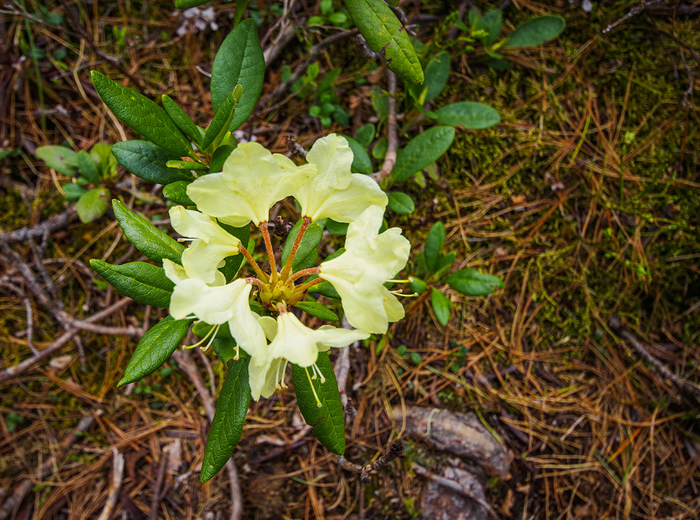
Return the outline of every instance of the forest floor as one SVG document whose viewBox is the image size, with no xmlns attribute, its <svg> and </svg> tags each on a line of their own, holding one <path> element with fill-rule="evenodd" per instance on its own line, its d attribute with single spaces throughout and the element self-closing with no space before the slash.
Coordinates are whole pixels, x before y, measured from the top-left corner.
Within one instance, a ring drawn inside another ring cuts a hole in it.
<svg viewBox="0 0 700 520">
<path fill-rule="evenodd" d="M 406 216 L 387 211 L 388 225 L 401 227 L 418 254 L 432 225 L 441 220 L 447 232 L 445 250 L 456 252 L 455 269 L 467 267 L 502 277 L 506 286 L 485 298 L 468 298 L 436 282 L 453 304 L 448 326 L 438 323 L 426 293 L 405 301 L 407 318 L 393 325 L 387 335 L 350 350 L 348 393 L 356 412 L 347 419 L 347 461 L 361 465 L 372 463 L 399 439 L 405 452 L 363 481 L 318 443 L 299 415 L 291 389 L 253 404 L 234 456 L 244 518 L 418 518 L 432 475 L 457 462 L 409 424 L 392 420 L 392 409 L 416 406 L 474 414 L 510 454 L 507 475 L 477 474 L 493 514 L 503 519 L 696 518 L 700 509 L 700 169 L 700 21 L 697 2 L 599 2 L 586 14 L 578 2 L 505 1 L 505 31 L 538 14 L 563 15 L 568 26 L 561 37 L 540 47 L 503 51 L 511 68 L 499 72 L 484 66 L 485 55 L 459 41 L 449 47 L 453 64 L 447 88 L 432 104 L 476 100 L 498 109 L 502 123 L 485 130 L 459 130 L 452 146 L 430 175 L 383 188 L 410 194 L 417 208 Z M 141 332 L 168 312 L 123 299 L 88 267 L 91 258 L 117 263 L 144 258 L 125 240 L 111 212 L 91 223 L 79 223 L 60 188 L 68 179 L 33 157 L 37 146 L 62 143 L 86 151 L 98 142 L 116 143 L 132 135 L 102 104 L 88 78 L 93 68 L 153 99 L 167 92 L 201 125 L 212 119 L 207 75 L 217 48 L 233 25 L 234 4 L 213 2 L 216 26 L 178 35 L 184 20 L 170 2 L 43 2 L 8 2 L 0 13 L 0 332 L 0 518 L 228 518 L 231 514 L 231 473 L 223 471 L 205 486 L 198 482 L 208 423 L 203 402 L 222 385 L 222 366 L 213 352 L 181 351 L 159 371 L 135 384 L 116 388 Z M 303 19 L 319 14 L 317 2 L 299 1 L 290 19 L 297 33 L 269 63 L 260 105 L 242 129 L 274 152 L 286 153 L 289 135 L 306 148 L 331 130 L 349 135 L 377 117 L 372 104 L 373 87 L 386 88 L 386 67 L 361 56 L 354 38 L 342 39 L 319 52 L 320 77 L 341 67 L 334 87 L 341 107 L 351 114 L 350 125 L 326 127 L 308 113 L 314 94 L 271 97 L 286 72 L 301 66 L 311 46 L 338 32 L 336 27 L 309 30 Z M 445 17 L 463 2 L 401 2 L 424 44 L 437 53 L 448 40 Z M 111 189 L 155 222 L 167 223 L 167 205 L 157 188 L 120 169 Z M 274 46 L 282 2 L 248 11 L 258 22 L 264 50 Z M 420 118 L 402 128 L 402 141 L 423 131 Z M 80 330 L 56 318 L 62 311 L 81 323 Z M 106 317 L 91 325 L 84 321 L 107 308 Z M 339 243 L 330 236 L 321 247 L 331 252 Z M 495 3 L 475 2 L 484 12 Z M 17 237 L 16 229 L 39 229 Z M 410 260 L 405 276 L 416 271 Z"/>
</svg>

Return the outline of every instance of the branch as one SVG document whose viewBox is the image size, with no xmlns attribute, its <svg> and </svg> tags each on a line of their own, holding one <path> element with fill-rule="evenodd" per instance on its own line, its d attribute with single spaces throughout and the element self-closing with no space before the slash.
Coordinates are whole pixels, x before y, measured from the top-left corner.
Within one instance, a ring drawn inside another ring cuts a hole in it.
<svg viewBox="0 0 700 520">
<path fill-rule="evenodd" d="M 47 234 L 51 234 L 58 230 L 62 229 L 72 222 L 77 217 L 76 206 L 72 204 L 65 212 L 51 217 L 45 221 L 37 225 L 24 227 L 10 232 L 0 234 L 0 242 L 15 242 L 24 241 L 33 238 L 41 238 Z"/>
<path fill-rule="evenodd" d="M 366 484 L 370 482 L 369 477 L 370 473 L 383 468 L 396 458 L 403 455 L 404 445 L 400 442 L 394 442 L 390 448 L 388 453 L 382 456 L 373 463 L 363 466 L 355 464 L 349 461 L 343 456 L 337 456 L 337 462 L 340 467 L 352 473 L 359 474 L 361 482 Z"/>
<path fill-rule="evenodd" d="M 659 373 L 665 378 L 673 382 L 680 389 L 700 400 L 700 386 L 693 383 L 677 375 L 672 372 L 649 352 L 645 346 L 630 332 L 623 326 L 618 316 L 612 316 L 608 322 L 610 329 L 617 335 L 628 342 L 638 354 L 654 368 Z"/>
</svg>

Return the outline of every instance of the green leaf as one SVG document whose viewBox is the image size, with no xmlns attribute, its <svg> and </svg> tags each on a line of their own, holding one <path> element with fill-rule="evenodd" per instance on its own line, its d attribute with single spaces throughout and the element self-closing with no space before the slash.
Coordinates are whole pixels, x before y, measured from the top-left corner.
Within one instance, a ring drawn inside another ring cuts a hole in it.
<svg viewBox="0 0 700 520">
<path fill-rule="evenodd" d="M 329 309 L 323 305 L 315 302 L 307 301 L 301 301 L 294 304 L 294 306 L 302 310 L 312 316 L 328 321 L 338 321 L 339 319 L 337 315 Z"/>
<path fill-rule="evenodd" d="M 133 140 L 117 143 L 112 146 L 112 151 L 117 160 L 122 166 L 135 175 L 147 181 L 164 185 L 179 180 L 192 180 L 193 178 L 189 171 L 167 168 L 166 163 L 171 160 L 179 160 L 179 157 L 150 142 L 141 140 Z"/>
<path fill-rule="evenodd" d="M 317 221 L 309 226 L 304 234 L 299 247 L 294 257 L 292 264 L 292 268 L 294 272 L 314 266 L 318 258 L 318 247 L 323 237 L 323 228 Z M 290 232 L 283 247 L 281 255 L 281 266 L 285 265 L 300 229 L 303 220 L 301 218 L 295 225 Z"/>
<path fill-rule="evenodd" d="M 181 260 L 181 255 L 185 248 L 162 231 L 154 226 L 142 216 L 135 213 L 118 200 L 114 199 L 113 204 L 114 213 L 126 237 L 137 249 L 145 254 L 149 259 L 161 263 L 164 257 L 179 264 Z"/>
<path fill-rule="evenodd" d="M 325 378 L 325 382 L 321 383 L 320 379 L 310 380 L 311 369 L 293 365 L 293 382 L 299 408 L 306 422 L 314 428 L 314 433 L 320 442 L 333 453 L 343 455 L 345 451 L 345 439 L 344 416 L 338 388 L 332 365 L 326 352 L 319 352 L 316 364 Z M 320 401 L 319 407 L 311 385 Z"/>
<path fill-rule="evenodd" d="M 48 167 L 53 169 L 60 173 L 70 176 L 74 176 L 78 171 L 79 164 L 78 161 L 78 155 L 72 150 L 63 146 L 42 146 L 37 149 L 35 154 L 37 158 L 44 161 Z"/>
<path fill-rule="evenodd" d="M 482 30 L 489 34 L 487 36 L 480 38 L 484 46 L 492 46 L 498 39 L 502 30 L 502 12 L 498 9 L 488 11 L 476 24 L 475 27 L 478 30 Z"/>
<path fill-rule="evenodd" d="M 503 47 L 528 47 L 537 46 L 554 39 L 560 35 L 565 28 L 565 21 L 562 17 L 553 15 L 546 15 L 529 20 L 515 29 L 509 36 Z"/>
<path fill-rule="evenodd" d="M 201 339 L 209 335 L 210 332 L 218 326 L 216 325 L 212 325 L 202 321 L 196 321 L 192 327 L 192 332 Z M 219 326 L 218 330 L 216 333 L 216 338 L 232 339 L 228 322 L 225 322 Z"/>
<path fill-rule="evenodd" d="M 69 182 L 62 186 L 65 192 L 65 196 L 66 200 L 70 201 L 79 199 L 81 195 L 87 192 L 87 190 L 75 183 Z"/>
<path fill-rule="evenodd" d="M 393 192 L 388 194 L 388 205 L 391 210 L 398 214 L 409 214 L 415 210 L 415 206 L 413 201 L 410 196 L 404 193 L 398 192 Z"/>
<path fill-rule="evenodd" d="M 202 137 L 198 127 L 184 110 L 173 100 L 168 95 L 162 95 L 162 104 L 165 111 L 178 128 L 181 131 L 188 137 L 197 144 L 200 149 L 202 149 Z"/>
<path fill-rule="evenodd" d="M 187 9 L 201 5 L 207 2 L 209 0 L 175 0 L 175 4 L 176 8 L 181 9 Z"/>
<path fill-rule="evenodd" d="M 425 82 L 422 86 L 409 86 L 410 91 L 420 104 L 424 104 L 433 100 L 440 94 L 446 85 L 449 78 L 450 68 L 450 56 L 448 52 L 442 52 L 437 56 L 427 65 L 425 73 Z"/>
<path fill-rule="evenodd" d="M 484 296 L 492 293 L 497 288 L 503 288 L 505 283 L 499 278 L 492 275 L 480 273 L 473 269 L 462 269 L 451 274 L 447 277 L 446 281 L 452 288 L 461 293 L 470 296 Z"/>
<path fill-rule="evenodd" d="M 236 353 L 236 341 L 232 338 L 220 338 L 217 333 L 217 338 L 213 340 L 212 345 L 213 349 L 219 356 L 223 364 L 227 365 L 229 361 L 235 357 Z"/>
<path fill-rule="evenodd" d="M 209 173 L 214 173 L 222 171 L 224 164 L 234 149 L 234 147 L 230 145 L 226 144 L 218 147 L 212 155 L 209 171 Z"/>
<path fill-rule="evenodd" d="M 171 183 L 165 186 L 162 191 L 165 197 L 183 206 L 196 206 L 194 202 L 189 197 L 187 194 L 187 187 L 191 183 L 188 181 L 176 181 L 178 182 Z"/>
<path fill-rule="evenodd" d="M 352 165 L 352 171 L 357 173 L 370 174 L 373 172 L 372 163 L 368 154 L 364 147 L 356 140 L 347 136 L 343 136 L 347 141 L 353 153 L 354 157 Z"/>
<path fill-rule="evenodd" d="M 381 0 L 345 0 L 345 4 L 356 25 L 374 52 L 383 52 L 388 64 L 389 69 L 396 73 L 403 80 L 416 84 L 422 84 L 424 79 L 423 72 L 418 57 L 405 29 L 391 9 Z"/>
<path fill-rule="evenodd" d="M 223 104 L 226 99 L 238 84 L 242 85 L 242 95 L 236 106 L 236 113 L 228 130 L 232 131 L 241 126 L 251 115 L 262 91 L 265 71 L 265 65 L 263 53 L 258 37 L 256 24 L 252 19 L 246 19 L 241 22 L 225 39 L 218 51 L 213 64 L 211 80 L 211 93 L 212 103 L 216 113 Z"/>
<path fill-rule="evenodd" d="M 325 296 L 329 298 L 340 299 L 340 296 L 337 291 L 331 283 L 327 281 L 324 281 L 320 283 L 309 288 L 308 291 L 309 293 L 318 294 Z M 309 278 L 310 281 L 313 278 Z"/>
<path fill-rule="evenodd" d="M 172 316 L 168 316 L 150 329 L 141 339 L 125 371 L 124 376 L 118 384 L 120 386 L 137 381 L 143 377 L 152 373 L 167 361 L 183 340 L 191 324 L 191 320 L 174 320 Z"/>
<path fill-rule="evenodd" d="M 441 123 L 452 126 L 463 126 L 468 129 L 481 129 L 493 126 L 500 122 L 500 117 L 497 111 L 489 106 L 481 103 L 473 102 L 460 102 L 448 105 L 442 107 L 433 113 L 436 120 Z"/>
<path fill-rule="evenodd" d="M 330 233 L 334 235 L 346 235 L 349 224 L 347 223 L 340 223 L 335 221 L 331 219 L 327 219 L 325 226 L 325 229 Z"/>
<path fill-rule="evenodd" d="M 167 277 L 163 268 L 155 265 L 143 262 L 132 262 L 121 265 L 113 265 L 98 259 L 91 259 L 90 264 L 93 269 L 123 295 L 145 304 L 165 308 L 169 307 L 171 296 L 175 285 Z"/>
<path fill-rule="evenodd" d="M 419 278 L 413 276 L 409 276 L 409 286 L 412 291 L 418 294 L 423 293 L 427 288 L 426 282 Z"/>
<path fill-rule="evenodd" d="M 152 142 L 180 158 L 189 154 L 191 150 L 190 144 L 165 111 L 151 100 L 140 94 L 113 81 L 97 71 L 91 71 L 93 84 L 101 99 L 120 120 Z"/>
<path fill-rule="evenodd" d="M 212 121 L 206 131 L 203 142 L 203 148 L 208 151 L 211 146 L 215 147 L 222 142 L 235 116 L 237 99 L 241 98 L 241 86 L 239 83 L 225 99 L 223 103 L 216 113 Z"/>
<path fill-rule="evenodd" d="M 451 304 L 448 298 L 435 288 L 432 288 L 431 297 L 432 308 L 438 321 L 441 325 L 446 326 L 449 321 L 450 316 Z"/>
<path fill-rule="evenodd" d="M 78 162 L 79 166 L 79 171 L 83 177 L 96 186 L 99 182 L 99 177 L 96 164 L 91 155 L 86 152 L 82 150 L 77 153 Z"/>
<path fill-rule="evenodd" d="M 82 194 L 78 200 L 76 207 L 79 218 L 84 223 L 90 222 L 99 218 L 104 214 L 109 204 L 108 199 L 110 195 L 109 190 L 105 188 L 95 188 Z"/>
<path fill-rule="evenodd" d="M 364 125 L 357 130 L 355 139 L 358 144 L 364 149 L 368 147 L 371 143 L 375 136 L 376 132 L 375 126 L 370 123 Z"/>
<path fill-rule="evenodd" d="M 191 170 L 200 171 L 209 171 L 209 166 L 201 163 L 189 160 L 170 160 L 166 162 L 166 167 L 173 169 L 191 171 Z"/>
<path fill-rule="evenodd" d="M 404 149 L 399 150 L 396 163 L 391 175 L 395 182 L 403 181 L 432 163 L 445 153 L 451 144 L 455 135 L 455 131 L 453 127 L 445 126 L 439 126 L 430 129 L 420 134 L 411 140 Z"/>
<path fill-rule="evenodd" d="M 439 262 L 442 256 L 441 252 L 444 245 L 446 234 L 444 226 L 439 220 L 433 225 L 428 234 L 426 240 L 424 250 L 425 259 L 427 268 L 431 274 L 435 273 L 439 268 Z"/>
<path fill-rule="evenodd" d="M 376 160 L 381 160 L 385 157 L 388 147 L 388 142 L 387 138 L 379 138 L 375 144 L 372 150 L 372 155 Z"/>
<path fill-rule="evenodd" d="M 227 462 L 230 458 L 241 437 L 246 415 L 251 399 L 251 392 L 249 384 L 248 367 L 249 359 L 230 362 L 228 372 L 217 402 L 215 414 L 207 440 L 200 477 L 202 483 L 206 482 L 214 476 Z"/>
<path fill-rule="evenodd" d="M 456 253 L 450 252 L 439 259 L 437 267 L 435 274 L 435 278 L 439 279 L 447 273 L 453 264 L 456 258 Z"/>
</svg>

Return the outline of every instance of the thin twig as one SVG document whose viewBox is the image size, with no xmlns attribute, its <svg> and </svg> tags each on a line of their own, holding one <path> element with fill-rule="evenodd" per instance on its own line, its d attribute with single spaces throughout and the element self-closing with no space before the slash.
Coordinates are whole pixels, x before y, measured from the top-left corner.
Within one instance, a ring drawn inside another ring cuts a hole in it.
<svg viewBox="0 0 700 520">
<path fill-rule="evenodd" d="M 24 241 L 30 238 L 41 238 L 46 234 L 51 234 L 65 227 L 77 218 L 76 206 L 70 206 L 66 211 L 58 215 L 53 216 L 40 224 L 21 228 L 10 232 L 0 234 L 0 242 L 13 242 Z"/>
<path fill-rule="evenodd" d="M 396 75 L 392 71 L 388 71 L 388 90 L 389 94 L 388 103 L 388 123 L 387 138 L 388 140 L 386 153 L 382 167 L 380 171 L 372 174 L 372 178 L 379 183 L 391 174 L 395 165 L 397 156 L 398 142 L 396 115 L 396 101 L 395 97 L 396 91 Z"/>
<path fill-rule="evenodd" d="M 352 473 L 359 474 L 362 483 L 370 483 L 369 474 L 379 470 L 386 466 L 392 461 L 398 457 L 403 455 L 404 447 L 401 442 L 394 442 L 391 446 L 388 453 L 380 457 L 373 463 L 363 466 L 352 463 L 342 456 L 337 456 L 337 462 L 340 467 Z"/>
<path fill-rule="evenodd" d="M 692 395 L 697 399 L 700 399 L 700 387 L 689 381 L 677 375 L 672 372 L 649 352 L 645 346 L 629 331 L 623 326 L 621 320 L 616 316 L 612 316 L 608 322 L 608 325 L 613 332 L 623 339 L 627 341 L 640 356 L 646 361 L 660 374 L 665 378 L 671 381 L 683 391 Z"/>
<path fill-rule="evenodd" d="M 119 494 L 121 488 L 124 468 L 124 456 L 114 447 L 112 448 L 113 458 L 113 466 L 112 481 L 107 501 L 103 510 L 98 520 L 109 520 L 116 504 Z"/>
</svg>

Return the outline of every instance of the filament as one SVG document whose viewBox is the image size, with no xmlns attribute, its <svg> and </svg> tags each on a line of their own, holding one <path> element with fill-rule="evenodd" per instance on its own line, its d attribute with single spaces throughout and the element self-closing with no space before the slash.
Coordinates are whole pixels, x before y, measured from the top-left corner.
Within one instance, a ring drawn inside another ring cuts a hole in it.
<svg viewBox="0 0 700 520">
<path fill-rule="evenodd" d="M 315 388 L 313 384 L 312 379 L 309 373 L 308 368 L 304 367 L 304 369 L 306 373 L 309 380 L 310 385 L 318 406 L 319 408 L 323 406 L 319 398 Z"/>
</svg>

